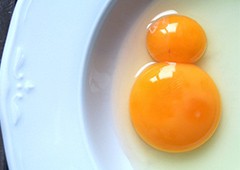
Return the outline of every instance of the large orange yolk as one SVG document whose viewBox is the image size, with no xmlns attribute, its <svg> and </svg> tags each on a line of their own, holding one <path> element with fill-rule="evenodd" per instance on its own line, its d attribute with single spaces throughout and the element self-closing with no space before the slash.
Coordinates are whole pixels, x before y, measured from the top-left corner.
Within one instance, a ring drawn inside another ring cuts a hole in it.
<svg viewBox="0 0 240 170">
<path fill-rule="evenodd" d="M 149 52 L 153 59 L 158 62 L 162 61 L 166 61 L 188 63 L 193 63 L 197 61 L 203 54 L 206 48 L 206 36 L 203 30 L 199 24 L 195 21 L 185 16 L 177 15 L 169 15 L 160 18 L 149 26 L 147 34 L 146 44 Z"/>
<path fill-rule="evenodd" d="M 194 149 L 201 145 L 211 137 L 218 125 L 220 119 L 221 111 L 220 97 L 217 89 L 212 79 L 205 72 L 195 65 L 189 64 L 169 63 L 158 63 L 150 66 L 139 75 L 132 89 L 130 97 L 130 109 L 131 119 L 136 131 L 145 142 L 157 149 L 169 152 L 182 152 Z"/>
</svg>

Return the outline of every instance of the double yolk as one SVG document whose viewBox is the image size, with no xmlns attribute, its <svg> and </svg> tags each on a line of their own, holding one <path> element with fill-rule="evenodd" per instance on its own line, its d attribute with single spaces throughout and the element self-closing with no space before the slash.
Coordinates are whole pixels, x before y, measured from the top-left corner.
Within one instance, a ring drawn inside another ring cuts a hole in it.
<svg viewBox="0 0 240 170">
<path fill-rule="evenodd" d="M 156 149 L 168 152 L 183 152 L 192 150 L 198 147 L 207 141 L 214 133 L 219 123 L 221 115 L 221 104 L 219 92 L 215 84 L 209 75 L 201 69 L 192 63 L 196 62 L 203 54 L 206 48 L 206 37 L 204 32 L 200 25 L 193 20 L 187 17 L 178 15 L 168 15 L 160 18 L 151 25 L 148 29 L 146 41 L 147 48 L 151 56 L 157 63 L 148 66 L 137 78 L 132 88 L 129 105 L 131 118 L 134 127 L 139 136 L 148 144 Z"/>
</svg>

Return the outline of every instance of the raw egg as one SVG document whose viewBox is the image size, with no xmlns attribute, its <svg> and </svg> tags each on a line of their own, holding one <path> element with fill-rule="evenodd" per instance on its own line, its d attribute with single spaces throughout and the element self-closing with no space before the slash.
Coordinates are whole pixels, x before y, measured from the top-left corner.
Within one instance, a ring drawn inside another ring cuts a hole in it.
<svg viewBox="0 0 240 170">
<path fill-rule="evenodd" d="M 153 64 L 144 69 L 137 78 L 133 86 L 130 96 L 130 114 L 133 125 L 138 134 L 146 143 L 159 150 L 170 152 L 181 152 L 193 150 L 203 144 L 212 136 L 218 125 L 221 115 L 221 109 L 220 96 L 217 88 L 214 82 L 209 75 L 197 66 L 192 64 L 188 64 L 165 62 Z"/>
<path fill-rule="evenodd" d="M 175 15 L 169 15 L 160 17 L 159 19 L 155 21 L 149 26 L 147 30 L 147 34 L 146 43 L 148 51 L 153 59 L 158 62 L 165 61 L 187 63 L 194 63 L 199 60 L 205 51 L 207 42 L 206 36 L 204 31 L 200 25 L 197 22 L 190 18 L 185 16 L 179 15 L 173 14 Z"/>
</svg>

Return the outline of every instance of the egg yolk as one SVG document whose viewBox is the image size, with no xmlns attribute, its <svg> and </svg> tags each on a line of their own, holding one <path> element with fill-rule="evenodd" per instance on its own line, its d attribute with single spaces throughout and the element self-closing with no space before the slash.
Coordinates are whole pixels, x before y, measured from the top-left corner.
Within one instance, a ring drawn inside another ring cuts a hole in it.
<svg viewBox="0 0 240 170">
<path fill-rule="evenodd" d="M 185 16 L 177 15 L 167 15 L 169 16 L 164 16 L 160 18 L 156 21 L 151 24 L 148 28 L 146 42 L 147 48 L 151 56 L 154 60 L 158 62 L 165 61 L 175 62 L 190 63 L 195 63 L 199 59 L 200 59 L 204 52 L 206 48 L 206 43 L 207 41 L 205 33 L 201 26 L 197 22 L 190 18 Z"/>
<path fill-rule="evenodd" d="M 205 142 L 212 136 L 218 125 L 221 114 L 221 106 L 219 93 L 212 79 L 208 75 L 208 74 L 198 67 L 192 64 L 187 64 L 163 62 L 161 63 L 156 63 L 146 68 L 137 78 L 133 86 L 130 96 L 130 105 L 129 103 L 131 119 L 136 131 L 143 140 L 154 148 L 164 151 L 171 152 L 182 152 L 191 150 L 197 148 Z"/>
</svg>

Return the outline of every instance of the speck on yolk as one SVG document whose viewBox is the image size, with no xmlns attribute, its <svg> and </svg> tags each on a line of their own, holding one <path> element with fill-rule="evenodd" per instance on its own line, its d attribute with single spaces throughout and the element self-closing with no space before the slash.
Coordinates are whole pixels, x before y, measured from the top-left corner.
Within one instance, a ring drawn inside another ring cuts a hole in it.
<svg viewBox="0 0 240 170">
<path fill-rule="evenodd" d="M 160 62 L 165 61 L 187 63 L 194 63 L 201 58 L 206 48 L 207 41 L 205 33 L 201 26 L 197 22 L 190 18 L 185 16 L 177 15 L 169 15 L 161 17 L 156 21 L 151 24 L 148 28 L 146 42 L 147 48 L 151 56 L 155 61 Z"/>
<path fill-rule="evenodd" d="M 192 150 L 198 147 L 207 141 L 212 136 L 218 125 L 221 115 L 221 108 L 219 92 L 212 79 L 208 75 L 208 74 L 195 65 L 190 64 L 186 64 L 162 62 L 154 64 L 146 68 L 137 78 L 133 86 L 130 96 L 130 111 L 131 119 L 136 131 L 145 142 L 157 149 L 169 152 L 182 152 Z"/>
</svg>

